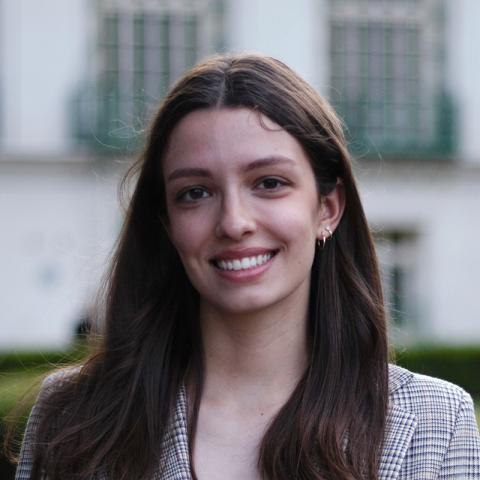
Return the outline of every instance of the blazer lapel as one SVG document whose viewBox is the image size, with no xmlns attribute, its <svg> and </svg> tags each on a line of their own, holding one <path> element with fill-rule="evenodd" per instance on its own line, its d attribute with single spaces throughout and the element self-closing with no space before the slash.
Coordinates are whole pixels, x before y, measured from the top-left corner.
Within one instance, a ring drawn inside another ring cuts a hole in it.
<svg viewBox="0 0 480 480">
<path fill-rule="evenodd" d="M 392 365 L 391 364 L 389 372 L 389 389 L 391 405 L 390 405 L 386 423 L 386 432 L 380 461 L 379 476 L 379 480 L 394 480 L 398 478 L 405 456 L 413 436 L 417 424 L 417 420 L 415 415 L 395 405 L 392 401 L 392 394 L 397 390 L 411 378 L 412 374 L 408 371 Z"/>
<path fill-rule="evenodd" d="M 179 392 L 175 413 L 172 420 L 171 425 L 164 440 L 162 448 L 163 453 L 160 462 L 161 467 L 157 471 L 154 476 L 154 480 L 191 480 L 188 443 L 187 426 L 187 404 L 185 387 L 182 385 Z"/>
<path fill-rule="evenodd" d="M 416 416 L 393 405 L 387 418 L 386 436 L 382 451 L 381 461 L 380 459 L 379 480 L 392 480 L 397 479 L 407 450 L 410 443 L 417 424 Z"/>
</svg>

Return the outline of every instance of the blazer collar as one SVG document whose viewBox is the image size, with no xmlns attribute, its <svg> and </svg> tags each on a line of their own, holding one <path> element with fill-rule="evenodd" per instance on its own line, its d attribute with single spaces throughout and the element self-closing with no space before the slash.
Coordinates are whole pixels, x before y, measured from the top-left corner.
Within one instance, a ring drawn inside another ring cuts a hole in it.
<svg viewBox="0 0 480 480">
<path fill-rule="evenodd" d="M 413 373 L 403 368 L 393 364 L 389 364 L 389 395 L 391 396 L 400 388 L 405 384 L 409 382 L 413 377 Z"/>
</svg>

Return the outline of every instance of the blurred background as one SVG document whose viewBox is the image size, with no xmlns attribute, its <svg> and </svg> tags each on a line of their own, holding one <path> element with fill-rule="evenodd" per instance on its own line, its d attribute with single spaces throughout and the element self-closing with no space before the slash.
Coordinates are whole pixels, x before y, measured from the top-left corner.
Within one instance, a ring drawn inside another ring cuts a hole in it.
<svg viewBox="0 0 480 480">
<path fill-rule="evenodd" d="M 391 318 L 391 335 L 401 364 L 460 383 L 475 396 L 480 396 L 480 305 L 479 300 L 480 239 L 480 90 L 477 83 L 480 76 L 480 2 L 474 0 L 145 0 L 0 0 L 0 416 L 12 406 L 31 378 L 27 366 L 36 364 L 38 373 L 69 352 L 76 333 L 84 331 L 100 281 L 123 219 L 116 190 L 122 174 L 139 152 L 149 120 L 169 86 L 189 66 L 215 52 L 252 50 L 276 56 L 295 69 L 332 102 L 344 121 L 367 214 L 376 239 Z"/>
</svg>

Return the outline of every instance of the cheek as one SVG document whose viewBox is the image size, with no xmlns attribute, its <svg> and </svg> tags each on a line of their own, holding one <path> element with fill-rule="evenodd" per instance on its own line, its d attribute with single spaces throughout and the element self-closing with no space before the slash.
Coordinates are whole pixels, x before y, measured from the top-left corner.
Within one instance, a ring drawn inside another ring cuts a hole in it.
<svg viewBox="0 0 480 480">
<path fill-rule="evenodd" d="M 307 247 L 315 241 L 317 228 L 316 223 L 316 212 L 307 204 L 297 204 L 293 205 L 286 205 L 278 210 L 275 214 L 270 213 L 270 220 L 272 223 L 272 228 L 276 229 L 279 235 L 283 237 L 286 242 L 294 242 L 305 247 Z"/>
<path fill-rule="evenodd" d="M 210 228 L 206 220 L 194 215 L 176 215 L 175 220 L 171 222 L 169 232 L 170 230 L 170 237 L 173 244 L 179 253 L 182 259 L 186 259 L 188 256 L 193 255 L 197 252 L 209 236 Z"/>
</svg>

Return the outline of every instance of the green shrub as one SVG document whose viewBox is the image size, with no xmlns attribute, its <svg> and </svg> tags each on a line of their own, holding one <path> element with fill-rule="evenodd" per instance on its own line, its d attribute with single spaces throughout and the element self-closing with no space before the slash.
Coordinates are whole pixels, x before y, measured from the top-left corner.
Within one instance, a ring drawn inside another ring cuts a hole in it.
<svg viewBox="0 0 480 480">
<path fill-rule="evenodd" d="M 66 364 L 70 364 L 79 360 L 85 356 L 87 346 L 80 344 L 66 351 L 37 351 L 15 352 L 6 352 L 0 353 L 0 373 L 15 370 L 25 370 L 34 367 L 48 367 L 52 368 Z"/>
<path fill-rule="evenodd" d="M 474 397 L 480 397 L 480 346 L 417 346 L 412 348 L 396 351 L 396 363 L 412 371 L 444 379 L 462 387 Z"/>
<path fill-rule="evenodd" d="M 27 352 L 6 352 L 0 353 L 0 424 L 7 413 L 11 411 L 27 392 L 33 393 L 32 402 L 35 398 L 35 394 L 38 389 L 41 380 L 47 372 L 61 366 L 68 365 L 81 360 L 87 352 L 87 345 L 79 343 L 67 351 Z"/>
<path fill-rule="evenodd" d="M 417 346 L 396 351 L 396 363 L 412 371 L 444 379 L 459 385 L 469 392 L 473 397 L 480 398 L 480 346 L 457 347 L 437 346 Z M 33 352 L 16 352 L 0 353 L 0 421 L 3 416 L 41 375 L 54 368 L 81 360 L 85 355 L 87 351 L 85 344 L 80 344 L 67 351 Z"/>
</svg>

